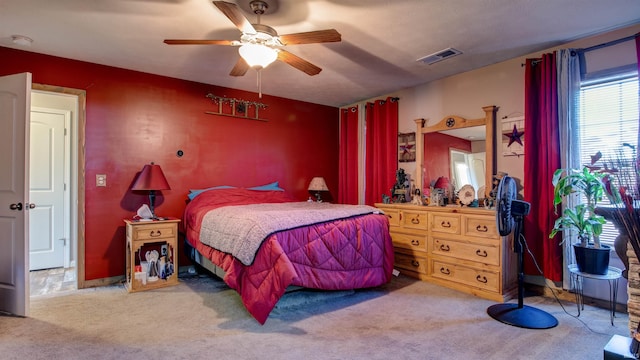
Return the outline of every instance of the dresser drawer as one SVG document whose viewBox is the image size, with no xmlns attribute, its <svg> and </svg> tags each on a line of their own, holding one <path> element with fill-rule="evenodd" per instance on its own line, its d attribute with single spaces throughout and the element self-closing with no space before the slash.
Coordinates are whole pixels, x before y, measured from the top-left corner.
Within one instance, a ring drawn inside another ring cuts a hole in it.
<svg viewBox="0 0 640 360">
<path fill-rule="evenodd" d="M 401 218 L 401 225 L 405 228 L 411 229 L 426 230 L 428 229 L 428 216 L 426 212 L 414 211 L 410 211 L 404 210 L 406 211 L 402 211 Z"/>
<path fill-rule="evenodd" d="M 432 254 L 446 256 L 458 259 L 468 260 L 485 264 L 497 266 L 500 265 L 500 250 L 498 246 L 487 245 L 470 242 L 457 241 L 448 239 L 444 239 L 434 238 L 431 250 Z"/>
<path fill-rule="evenodd" d="M 425 252 L 427 251 L 427 239 L 426 235 L 405 234 L 403 233 L 391 232 L 391 236 L 393 243 L 394 247 L 402 248 Z"/>
<path fill-rule="evenodd" d="M 173 238 L 177 235 L 176 232 L 177 227 L 175 223 L 171 223 L 159 225 L 161 224 L 138 225 L 134 227 L 131 231 L 132 240 L 141 240 L 158 239 L 158 240 L 166 238 Z"/>
<path fill-rule="evenodd" d="M 463 227 L 463 234 L 467 236 L 481 237 L 482 238 L 499 239 L 498 233 L 496 227 L 496 219 L 493 217 L 477 217 L 468 215 L 463 217 L 464 226 Z"/>
<path fill-rule="evenodd" d="M 389 218 L 388 219 L 390 226 L 399 226 L 400 224 L 400 211 L 396 209 L 393 209 L 385 208 L 381 210 L 383 210 L 385 215 Z"/>
<path fill-rule="evenodd" d="M 460 215 L 450 214 L 443 214 L 433 213 L 429 216 L 431 216 L 430 227 L 432 232 L 444 233 L 451 234 L 460 234 Z"/>
<path fill-rule="evenodd" d="M 469 267 L 433 260 L 433 268 L 432 277 L 456 282 L 486 290 L 497 292 L 499 291 L 500 277 L 498 272 L 493 272 L 471 268 Z"/>
<path fill-rule="evenodd" d="M 427 274 L 427 262 L 426 257 L 412 255 L 395 252 L 395 257 L 394 266 L 398 268 L 422 274 Z"/>
</svg>

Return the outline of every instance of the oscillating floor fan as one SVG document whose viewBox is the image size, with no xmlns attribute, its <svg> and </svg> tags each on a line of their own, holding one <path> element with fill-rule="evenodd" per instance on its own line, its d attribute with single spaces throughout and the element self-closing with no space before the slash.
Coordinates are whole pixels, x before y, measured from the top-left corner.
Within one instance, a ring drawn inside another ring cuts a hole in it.
<svg viewBox="0 0 640 360">
<path fill-rule="evenodd" d="M 530 203 L 516 199 L 517 191 L 515 180 L 508 176 L 504 176 L 499 183 L 496 197 L 497 205 L 496 220 L 498 229 L 501 236 L 507 236 L 513 233 L 514 245 L 514 250 L 517 254 L 518 288 L 518 304 L 507 303 L 491 305 L 486 312 L 493 318 L 503 323 L 523 328 L 536 329 L 546 329 L 555 327 L 558 323 L 556 318 L 544 311 L 523 304 L 524 290 L 523 255 L 522 231 L 524 216 L 528 215 L 530 210 Z"/>
</svg>

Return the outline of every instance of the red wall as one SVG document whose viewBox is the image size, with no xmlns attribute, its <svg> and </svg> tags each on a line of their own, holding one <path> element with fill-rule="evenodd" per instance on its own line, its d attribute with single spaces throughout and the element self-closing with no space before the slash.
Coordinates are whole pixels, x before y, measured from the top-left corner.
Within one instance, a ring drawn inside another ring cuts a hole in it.
<svg viewBox="0 0 640 360">
<path fill-rule="evenodd" d="M 278 181 L 281 187 L 300 200 L 308 198 L 307 186 L 313 176 L 324 176 L 333 196 L 337 199 L 338 179 L 338 108 L 264 95 L 260 100 L 256 93 L 248 92 L 78 61 L 0 47 L 0 76 L 31 71 L 34 83 L 86 90 L 86 126 L 85 179 L 86 185 L 85 280 L 124 275 L 125 230 L 122 219 L 131 217 L 140 205 L 149 201 L 146 195 L 131 192 L 130 187 L 144 164 L 152 162 L 160 164 L 172 189 L 160 193 L 156 201 L 158 216 L 182 217 L 188 189 L 224 185 L 248 187 Z M 204 96 L 208 94 L 261 102 L 269 106 L 259 114 L 270 121 L 262 122 L 204 113 L 217 110 L 217 105 Z M 107 187 L 95 187 L 95 174 L 107 174 Z M 176 157 L 177 150 L 184 150 L 184 157 Z"/>
<path fill-rule="evenodd" d="M 424 135 L 424 151 L 423 156 L 424 162 L 424 166 L 426 170 L 424 182 L 425 187 L 429 187 L 430 182 L 436 180 L 442 176 L 450 178 L 450 155 L 449 150 L 452 148 L 467 152 L 471 152 L 471 142 L 457 137 L 435 132 L 436 133 L 428 133 Z"/>
</svg>

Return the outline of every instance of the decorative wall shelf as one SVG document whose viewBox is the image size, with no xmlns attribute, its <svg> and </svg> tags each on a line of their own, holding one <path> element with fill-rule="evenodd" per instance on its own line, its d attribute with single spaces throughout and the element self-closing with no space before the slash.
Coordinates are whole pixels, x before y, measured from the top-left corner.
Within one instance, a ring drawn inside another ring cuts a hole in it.
<svg viewBox="0 0 640 360">
<path fill-rule="evenodd" d="M 211 99 L 218 107 L 217 111 L 206 111 L 207 114 L 228 116 L 250 120 L 265 121 L 269 121 L 266 119 L 260 118 L 259 113 L 259 109 L 264 109 L 268 106 L 262 103 L 240 99 L 223 97 L 209 93 L 205 96 Z"/>
</svg>

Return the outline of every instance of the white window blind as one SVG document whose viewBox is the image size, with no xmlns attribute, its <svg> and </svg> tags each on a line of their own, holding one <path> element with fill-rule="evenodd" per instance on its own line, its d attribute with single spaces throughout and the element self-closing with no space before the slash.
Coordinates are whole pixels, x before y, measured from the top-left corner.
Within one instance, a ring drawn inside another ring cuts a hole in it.
<svg viewBox="0 0 640 360">
<path fill-rule="evenodd" d="M 580 157 L 582 164 L 591 164 L 591 156 L 601 151 L 603 160 L 620 158 L 620 150 L 624 149 L 623 144 L 627 143 L 637 148 L 638 142 L 638 127 L 639 119 L 638 106 L 639 98 L 637 73 L 615 78 L 607 78 L 590 81 L 581 85 L 579 105 Z M 618 236 L 618 232 L 609 221 L 605 226 L 600 240 L 606 244 L 613 244 L 614 239 Z M 630 150 L 625 150 L 627 155 L 631 154 Z M 608 203 L 606 197 L 602 204 Z"/>
</svg>

